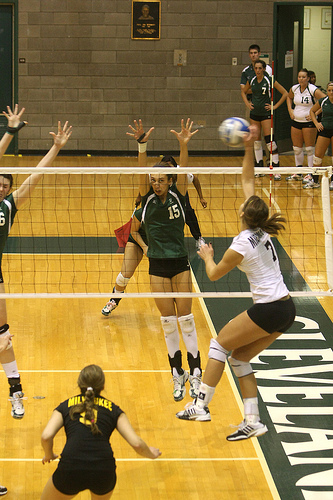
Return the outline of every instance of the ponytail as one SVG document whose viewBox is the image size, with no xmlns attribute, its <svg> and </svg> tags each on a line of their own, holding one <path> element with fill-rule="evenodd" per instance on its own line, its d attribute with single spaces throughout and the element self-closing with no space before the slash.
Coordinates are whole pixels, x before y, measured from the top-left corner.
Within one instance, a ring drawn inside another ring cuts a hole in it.
<svg viewBox="0 0 333 500">
<path fill-rule="evenodd" d="M 269 217 L 269 210 L 267 204 L 259 197 L 253 194 L 245 203 L 243 209 L 243 219 L 245 223 L 250 229 L 254 229 L 259 228 L 271 235 L 277 235 L 280 231 L 285 229 L 284 222 L 285 224 L 286 220 L 280 213 L 276 213 Z"/>
<path fill-rule="evenodd" d="M 81 390 L 82 398 L 84 395 L 84 400 L 80 403 L 71 407 L 69 414 L 70 418 L 74 420 L 78 414 L 82 414 L 83 424 L 91 426 L 91 432 L 95 435 L 102 434 L 96 422 L 98 407 L 94 402 L 95 398 L 99 396 L 101 391 L 104 389 L 105 379 L 104 373 L 100 367 L 96 365 L 88 365 L 80 373 L 78 380 L 78 385 Z"/>
</svg>

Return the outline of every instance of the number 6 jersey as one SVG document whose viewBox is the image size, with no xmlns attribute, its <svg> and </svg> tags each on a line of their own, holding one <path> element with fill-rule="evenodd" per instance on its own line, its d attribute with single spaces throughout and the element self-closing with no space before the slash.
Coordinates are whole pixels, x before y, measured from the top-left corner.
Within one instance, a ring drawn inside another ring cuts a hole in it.
<svg viewBox="0 0 333 500">
<path fill-rule="evenodd" d="M 250 285 L 254 303 L 266 303 L 275 301 L 287 296 L 289 292 L 283 280 L 277 255 L 269 234 L 259 228 L 255 230 L 247 229 L 234 238 L 230 248 L 243 256 L 241 264 L 237 266 L 241 271 L 245 272 Z"/>
</svg>

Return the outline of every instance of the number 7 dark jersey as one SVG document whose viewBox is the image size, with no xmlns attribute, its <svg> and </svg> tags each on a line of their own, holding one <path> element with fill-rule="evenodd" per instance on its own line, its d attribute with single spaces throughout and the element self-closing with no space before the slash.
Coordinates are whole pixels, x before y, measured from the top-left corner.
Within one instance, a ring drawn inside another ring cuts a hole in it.
<svg viewBox="0 0 333 500">
<path fill-rule="evenodd" d="M 185 197 L 178 190 L 176 185 L 172 185 L 168 191 L 166 200 L 163 204 L 160 199 L 154 192 L 151 187 L 149 191 L 142 199 L 142 205 L 143 209 L 142 216 L 142 220 L 148 241 L 148 257 L 157 259 L 170 258 L 179 258 L 187 256 L 184 237 L 185 213 Z"/>
<path fill-rule="evenodd" d="M 284 282 L 275 248 L 268 233 L 259 228 L 255 230 L 247 229 L 234 238 L 230 248 L 243 256 L 243 260 L 238 267 L 241 271 L 245 272 L 250 285 L 251 290 L 254 303 L 266 303 L 278 300 L 286 296 L 289 292 Z"/>
</svg>

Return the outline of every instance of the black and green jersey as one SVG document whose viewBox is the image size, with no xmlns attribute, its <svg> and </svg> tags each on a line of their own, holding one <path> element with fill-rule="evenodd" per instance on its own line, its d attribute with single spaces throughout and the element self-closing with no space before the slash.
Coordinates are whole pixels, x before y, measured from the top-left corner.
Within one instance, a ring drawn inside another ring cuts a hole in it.
<svg viewBox="0 0 333 500">
<path fill-rule="evenodd" d="M 166 200 L 163 204 L 160 199 L 154 192 L 151 187 L 149 191 L 142 199 L 142 205 L 143 209 L 142 218 L 148 241 L 148 257 L 157 259 L 161 258 L 179 258 L 188 256 L 185 246 L 184 236 L 185 214 L 185 197 L 178 190 L 176 185 L 172 185 L 168 191 Z"/>
<path fill-rule="evenodd" d="M 254 115 L 263 116 L 267 115 L 270 112 L 265 108 L 265 104 L 270 104 L 271 100 L 271 81 L 268 75 L 264 73 L 264 76 L 260 83 L 255 76 L 250 82 L 252 93 L 252 100 L 253 108 L 251 111 Z"/>
<path fill-rule="evenodd" d="M 321 122 L 325 129 L 333 129 L 333 103 L 330 102 L 328 95 L 324 97 L 319 99 L 319 103 L 321 107 L 322 111 L 322 118 Z"/>
<path fill-rule="evenodd" d="M 4 248 L 13 223 L 14 222 L 14 218 L 17 212 L 17 209 L 14 201 L 13 194 L 9 194 L 0 204 L 0 259 L 1 259 Z"/>
<path fill-rule="evenodd" d="M 241 75 L 240 85 L 246 85 L 246 83 L 251 81 L 253 77 L 257 76 L 256 75 L 253 67 L 252 64 L 251 64 L 244 68 Z M 268 76 L 271 76 L 272 74 L 272 68 L 268 65 L 267 65 L 265 70 L 265 74 L 266 72 Z"/>
<path fill-rule="evenodd" d="M 138 232 L 142 238 L 145 244 L 148 245 L 148 241 L 147 238 L 146 233 L 142 224 L 141 224 Z M 138 208 L 134 213 L 133 217 L 136 217 L 141 223 L 142 219 L 142 213 L 143 209 L 142 208 Z M 138 244 L 132 236 L 130 233 L 128 241 Z"/>
</svg>

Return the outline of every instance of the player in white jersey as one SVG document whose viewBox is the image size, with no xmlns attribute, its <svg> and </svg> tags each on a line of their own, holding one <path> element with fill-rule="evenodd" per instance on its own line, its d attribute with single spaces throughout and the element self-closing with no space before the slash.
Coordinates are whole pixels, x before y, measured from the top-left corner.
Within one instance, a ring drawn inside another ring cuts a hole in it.
<svg viewBox="0 0 333 500">
<path fill-rule="evenodd" d="M 229 351 L 231 351 L 228 361 L 234 373 L 238 377 L 244 404 L 244 419 L 237 431 L 226 437 L 230 442 L 262 435 L 268 430 L 265 424 L 260 421 L 257 394 L 257 383 L 250 363 L 251 359 L 270 346 L 280 335 L 292 326 L 295 316 L 295 306 L 281 275 L 278 258 L 270 236 L 275 235 L 284 228 L 285 219 L 276 213 L 269 217 L 269 209 L 265 202 L 255 194 L 254 175 L 253 140 L 257 133 L 251 125 L 249 136 L 244 140 L 245 150 L 242 173 L 242 183 L 245 200 L 239 211 L 241 231 L 217 265 L 214 261 L 214 252 L 211 244 L 202 246 L 198 253 L 205 262 L 206 272 L 211 281 L 216 281 L 237 266 L 246 273 L 252 291 L 254 304 L 247 310 L 237 316 L 222 328 L 217 338 L 211 340 L 208 356 L 208 361 L 197 399 L 184 410 L 177 413 L 177 417 L 184 420 L 209 421 L 211 418 L 208 405 L 212 399 L 215 389 L 222 376 Z"/>
<path fill-rule="evenodd" d="M 305 145 L 305 149 L 307 156 L 308 167 L 313 167 L 313 159 L 316 137 L 316 129 L 311 119 L 310 114 L 311 108 L 319 98 L 323 97 L 326 95 L 313 84 L 309 83 L 309 76 L 307 68 L 302 68 L 298 74 L 298 83 L 292 86 L 288 93 L 287 103 L 289 114 L 292 120 L 291 131 L 291 136 L 295 158 L 295 163 L 298 168 L 303 166 L 304 157 L 303 142 Z M 292 174 L 285 179 L 289 181 L 303 180 L 302 174 Z M 305 178 L 305 182 L 310 181 L 312 178 L 309 173 Z"/>
</svg>

